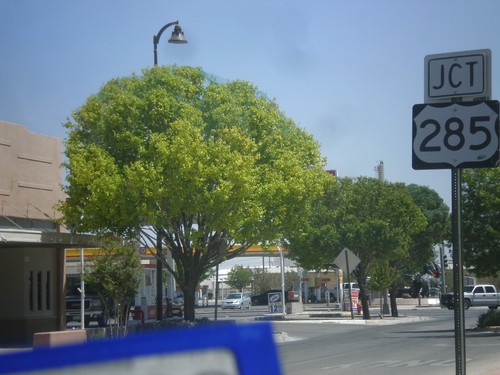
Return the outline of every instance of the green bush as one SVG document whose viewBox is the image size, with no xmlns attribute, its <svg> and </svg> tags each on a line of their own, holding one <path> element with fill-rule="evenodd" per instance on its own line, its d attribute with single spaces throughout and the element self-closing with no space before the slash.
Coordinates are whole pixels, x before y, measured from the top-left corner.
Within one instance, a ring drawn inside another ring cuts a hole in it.
<svg viewBox="0 0 500 375">
<path fill-rule="evenodd" d="M 488 312 L 481 314 L 478 318 L 478 327 L 483 328 L 483 327 L 494 326 L 500 326 L 500 311 L 494 310 L 489 310 Z"/>
</svg>

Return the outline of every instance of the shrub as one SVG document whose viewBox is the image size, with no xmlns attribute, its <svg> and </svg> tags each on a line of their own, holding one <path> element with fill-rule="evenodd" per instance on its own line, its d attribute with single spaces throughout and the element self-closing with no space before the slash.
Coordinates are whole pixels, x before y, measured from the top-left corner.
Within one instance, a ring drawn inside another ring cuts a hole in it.
<svg viewBox="0 0 500 375">
<path fill-rule="evenodd" d="M 490 326 L 500 326 L 500 311 L 494 310 L 489 310 L 488 312 L 481 314 L 478 318 L 478 327 L 482 328 Z"/>
</svg>

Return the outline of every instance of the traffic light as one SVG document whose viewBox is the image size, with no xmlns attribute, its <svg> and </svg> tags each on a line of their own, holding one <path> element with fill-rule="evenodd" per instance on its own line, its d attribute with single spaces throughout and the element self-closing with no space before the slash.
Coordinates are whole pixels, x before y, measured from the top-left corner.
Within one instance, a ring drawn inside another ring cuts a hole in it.
<svg viewBox="0 0 500 375">
<path fill-rule="evenodd" d="M 443 257 L 443 267 L 446 268 L 448 267 L 448 259 L 446 253 Z"/>
</svg>

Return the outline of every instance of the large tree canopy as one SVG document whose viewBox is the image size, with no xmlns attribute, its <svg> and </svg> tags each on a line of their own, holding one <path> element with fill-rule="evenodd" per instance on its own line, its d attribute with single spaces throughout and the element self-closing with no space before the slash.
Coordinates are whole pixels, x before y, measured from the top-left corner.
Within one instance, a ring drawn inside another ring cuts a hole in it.
<svg viewBox="0 0 500 375">
<path fill-rule="evenodd" d="M 406 256 L 397 258 L 387 263 L 393 281 L 388 286 L 390 294 L 391 310 L 392 316 L 398 316 L 398 312 L 396 300 L 397 293 L 399 289 L 414 281 L 408 278 L 414 275 L 418 272 L 422 272 L 428 264 L 431 264 L 435 257 L 435 252 L 434 248 L 436 244 L 441 244 L 450 238 L 450 229 L 451 227 L 449 209 L 437 192 L 425 186 L 411 184 L 405 187 L 413 201 L 418 207 L 426 220 L 426 225 L 424 229 L 413 234 L 411 243 Z"/>
<path fill-rule="evenodd" d="M 345 247 L 360 257 L 361 262 L 354 272 L 355 277 L 360 285 L 364 317 L 370 319 L 369 310 L 365 295 L 367 276 L 371 269 L 378 270 L 384 261 L 387 265 L 395 260 L 407 258 L 413 235 L 423 229 L 427 221 L 406 190 L 404 185 L 380 181 L 372 178 L 361 177 L 356 179 L 346 178 L 335 179 L 323 198 L 319 201 L 312 218 L 306 230 L 290 238 L 290 253 L 303 267 L 316 269 L 327 268 Z"/>
<path fill-rule="evenodd" d="M 463 212 L 462 216 L 464 249 L 464 260 L 466 266 L 473 269 L 475 274 L 480 277 L 495 277 L 500 269 L 500 168 L 490 169 L 467 169 L 463 171 Z"/>
<path fill-rule="evenodd" d="M 427 221 L 427 225 L 423 231 L 414 236 L 410 250 L 410 260 L 407 264 L 407 273 L 414 273 L 422 270 L 423 267 L 434 259 L 434 245 L 441 244 L 446 241 L 450 241 L 451 235 L 451 227 L 450 210 L 438 193 L 428 187 L 414 184 L 409 184 L 407 189 L 415 203 L 420 209 Z"/>
<path fill-rule="evenodd" d="M 66 146 L 67 183 L 64 188 L 69 198 L 61 207 L 67 223 L 80 232 L 109 233 L 139 235 L 145 243 L 151 243 L 159 233 L 176 262 L 176 270 L 171 270 L 184 293 L 186 319 L 194 320 L 194 291 L 203 272 L 224 260 L 238 255 L 252 244 L 272 242 L 296 230 L 308 215 L 312 203 L 322 192 L 327 176 L 317 142 L 282 113 L 275 102 L 266 98 L 251 84 L 240 80 L 219 85 L 208 83 L 201 69 L 185 67 L 155 67 L 143 71 L 142 75 L 111 80 L 103 86 L 99 93 L 90 97 L 73 115 L 73 120 L 66 124 L 69 135 Z"/>
</svg>

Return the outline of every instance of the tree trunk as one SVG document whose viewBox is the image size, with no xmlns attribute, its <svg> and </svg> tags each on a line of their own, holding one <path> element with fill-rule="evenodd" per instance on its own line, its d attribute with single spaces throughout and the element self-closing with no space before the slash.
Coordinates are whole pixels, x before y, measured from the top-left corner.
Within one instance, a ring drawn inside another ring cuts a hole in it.
<svg viewBox="0 0 500 375">
<path fill-rule="evenodd" d="M 398 289 L 397 287 L 393 287 L 389 289 L 390 295 L 390 303 L 391 315 L 392 317 L 396 317 L 400 316 L 398 314 L 397 302 L 396 298 Z"/>
<path fill-rule="evenodd" d="M 359 284 L 360 288 L 360 297 L 362 304 L 363 315 L 363 319 L 368 320 L 372 319 L 371 318 L 370 314 L 369 307 L 368 299 L 366 293 L 366 288 L 365 290 L 363 283 Z"/>
<path fill-rule="evenodd" d="M 187 321 L 195 322 L 195 306 L 196 290 L 199 283 L 199 275 L 195 272 L 183 275 L 185 276 L 183 285 L 180 286 L 184 294 L 184 319 Z"/>
<path fill-rule="evenodd" d="M 192 323 L 195 319 L 195 292 L 196 292 L 195 288 L 185 288 L 187 289 L 183 290 L 184 294 L 184 319 L 187 321 L 191 321 Z"/>
<path fill-rule="evenodd" d="M 353 273 L 358 283 L 360 290 L 360 295 L 359 297 L 361 301 L 363 313 L 363 319 L 367 320 L 371 319 L 369 308 L 369 304 L 366 292 L 366 276 L 365 271 L 362 265 L 360 264 Z"/>
</svg>

